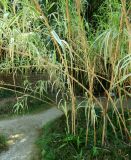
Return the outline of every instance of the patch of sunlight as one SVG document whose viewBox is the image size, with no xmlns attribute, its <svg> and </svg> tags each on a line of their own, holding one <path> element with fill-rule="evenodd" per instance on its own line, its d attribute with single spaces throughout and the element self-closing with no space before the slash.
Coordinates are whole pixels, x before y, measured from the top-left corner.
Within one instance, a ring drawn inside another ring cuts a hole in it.
<svg viewBox="0 0 131 160">
<path fill-rule="evenodd" d="M 16 143 L 12 140 L 8 140 L 7 143 L 8 145 L 12 145 Z"/>
<path fill-rule="evenodd" d="M 8 142 L 7 140 L 8 145 L 11 145 L 16 144 L 14 143 L 18 140 L 25 141 L 25 138 L 23 139 L 24 134 L 13 134 L 15 135 L 10 135 L 9 138 Z"/>
<path fill-rule="evenodd" d="M 26 141 L 28 139 L 24 138 L 20 141 L 22 143 Z"/>
<path fill-rule="evenodd" d="M 13 135 L 9 135 L 11 136 L 8 138 L 15 139 L 20 139 L 25 135 L 23 134 L 17 134 Z"/>
</svg>

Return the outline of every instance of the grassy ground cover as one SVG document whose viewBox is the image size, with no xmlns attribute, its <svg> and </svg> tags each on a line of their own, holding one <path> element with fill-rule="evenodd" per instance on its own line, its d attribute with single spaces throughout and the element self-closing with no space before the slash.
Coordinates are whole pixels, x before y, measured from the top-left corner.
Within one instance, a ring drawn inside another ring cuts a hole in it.
<svg viewBox="0 0 131 160">
<path fill-rule="evenodd" d="M 106 131 L 107 131 L 106 137 L 106 141 L 104 145 L 101 144 L 101 139 L 102 131 L 101 133 L 102 124 L 102 120 L 100 116 L 100 114 L 101 114 L 99 109 L 97 110 L 97 114 L 99 121 L 96 127 L 98 132 L 97 133 L 97 142 L 95 146 L 94 143 L 94 136 L 93 127 L 91 124 L 89 127 L 89 134 L 88 143 L 86 146 L 85 141 L 86 134 L 85 133 L 86 129 L 85 124 L 84 111 L 85 110 L 81 109 L 77 116 L 79 117 L 79 118 L 76 123 L 77 123 L 77 128 L 76 135 L 67 132 L 67 126 L 65 122 L 66 121 L 65 116 L 63 116 L 56 120 L 44 126 L 40 133 L 40 136 L 37 142 L 37 147 L 39 148 L 39 152 L 38 154 L 40 155 L 39 159 L 42 160 L 76 160 L 129 160 L 131 157 L 130 149 L 131 149 L 130 143 L 128 139 L 127 140 L 125 135 L 121 140 L 121 134 L 119 129 L 118 124 L 116 124 L 117 136 L 118 137 L 115 137 L 112 129 L 108 124 Z M 114 113 L 110 110 L 110 114 L 112 118 L 113 123 L 117 123 L 116 121 L 116 117 Z M 125 111 L 126 117 L 126 122 L 128 127 L 130 127 L 129 122 L 129 115 Z"/>
<path fill-rule="evenodd" d="M 6 136 L 5 136 L 2 134 L 0 134 L 0 152 L 7 149 L 8 147 L 7 140 Z"/>
</svg>

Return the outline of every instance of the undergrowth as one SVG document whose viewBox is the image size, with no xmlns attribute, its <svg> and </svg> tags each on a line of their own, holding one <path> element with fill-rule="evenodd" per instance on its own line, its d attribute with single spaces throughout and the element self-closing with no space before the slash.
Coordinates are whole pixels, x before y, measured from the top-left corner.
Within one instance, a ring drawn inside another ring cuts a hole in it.
<svg viewBox="0 0 131 160">
<path fill-rule="evenodd" d="M 7 149 L 8 147 L 7 143 L 7 139 L 5 135 L 1 134 L 0 135 L 0 152 Z"/>
<path fill-rule="evenodd" d="M 45 126 L 43 128 L 40 133 L 40 136 L 36 143 L 38 147 L 40 150 L 39 154 L 41 160 L 76 160 L 107 160 L 129 160 L 131 157 L 130 148 L 131 150 L 130 142 L 126 139 L 125 135 L 122 140 L 121 138 L 121 134 L 119 131 L 118 123 L 116 125 L 116 129 L 118 129 L 118 136 L 117 138 L 115 137 L 111 127 L 108 124 L 107 129 L 107 135 L 106 142 L 104 146 L 101 145 L 101 136 L 102 120 L 100 114 L 101 114 L 99 109 L 97 110 L 97 114 L 99 121 L 99 122 L 96 127 L 98 131 L 97 134 L 97 142 L 95 146 L 94 145 L 94 138 L 93 127 L 89 125 L 89 133 L 88 144 L 86 147 L 85 142 L 85 130 L 86 132 L 84 113 L 83 109 L 76 115 L 80 118 L 77 119 L 77 128 L 76 135 L 71 134 L 67 133 L 67 129 L 65 121 L 65 116 L 63 116 L 59 118 L 54 121 L 49 123 Z M 112 118 L 112 122 L 116 124 L 116 117 L 117 118 L 111 110 L 110 109 L 110 114 Z M 128 123 L 128 127 L 131 127 L 130 126 L 128 122 L 129 116 L 125 111 L 126 117 L 126 122 Z"/>
<path fill-rule="evenodd" d="M 1 89 L 0 96 L 0 117 L 1 119 L 17 115 L 29 114 L 38 113 L 42 111 L 44 111 L 52 107 L 53 106 L 57 105 L 53 103 L 52 104 L 48 104 L 43 102 L 36 99 L 30 98 L 30 97 L 23 103 L 27 103 L 25 104 L 28 106 L 23 108 L 22 103 L 24 101 L 19 101 L 16 96 L 14 92 L 13 93 L 8 91 L 2 91 Z"/>
<path fill-rule="evenodd" d="M 48 103 L 48 105 L 39 101 L 35 100 L 31 100 L 29 101 L 28 102 L 28 108 L 23 108 L 25 109 L 19 108 L 18 112 L 17 110 L 16 112 L 15 104 L 17 104 L 17 102 L 15 101 L 12 102 L 10 101 L 3 104 L 2 105 L 0 101 L 0 119 L 10 118 L 13 117 L 23 115 L 34 114 L 46 111 L 47 109 L 51 109 L 50 108 L 55 106 L 56 104 L 49 105 Z"/>
</svg>

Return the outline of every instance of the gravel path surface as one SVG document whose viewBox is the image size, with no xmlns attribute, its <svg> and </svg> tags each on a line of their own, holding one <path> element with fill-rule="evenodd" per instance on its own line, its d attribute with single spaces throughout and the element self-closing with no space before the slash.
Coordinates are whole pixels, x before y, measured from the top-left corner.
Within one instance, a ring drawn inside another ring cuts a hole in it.
<svg viewBox="0 0 131 160">
<path fill-rule="evenodd" d="M 62 115 L 62 112 L 56 108 L 52 108 L 46 111 L 44 111 L 38 114 L 32 115 L 27 115 L 13 119 L 9 120 L 1 120 L 0 123 L 0 132 L 4 133 L 5 134 L 9 137 L 9 142 L 8 140 L 9 145 L 9 149 L 8 150 L 1 153 L 0 156 L 0 160 L 30 160 L 33 154 L 35 153 L 32 153 L 34 146 L 34 144 L 36 140 L 38 135 L 38 131 L 43 125 L 52 120 Z"/>
</svg>

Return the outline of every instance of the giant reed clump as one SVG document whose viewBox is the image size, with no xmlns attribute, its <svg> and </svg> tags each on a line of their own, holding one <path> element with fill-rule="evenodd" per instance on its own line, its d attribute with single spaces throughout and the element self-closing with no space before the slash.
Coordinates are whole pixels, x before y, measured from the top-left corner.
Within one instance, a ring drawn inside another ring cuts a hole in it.
<svg viewBox="0 0 131 160">
<path fill-rule="evenodd" d="M 117 122 L 123 138 L 124 134 L 129 139 L 129 131 L 125 122 L 123 101 L 122 103 L 123 97 L 131 95 L 130 89 L 131 81 L 131 50 L 130 29 L 131 25 L 129 20 L 130 6 L 125 0 L 121 2 L 117 0 L 112 1 L 108 0 L 103 1 L 95 13 L 92 13 L 93 23 L 85 17 L 87 7 L 84 7 L 91 1 L 82 1 L 78 0 L 74 1 L 68 0 L 58 1 L 48 1 L 39 3 L 35 0 L 31 1 L 27 0 L 17 1 L 12 2 L 4 0 L 0 2 L 1 7 L 0 16 L 0 23 L 1 21 L 0 32 L 1 39 L 0 46 L 1 50 L 0 55 L 1 60 L 0 67 L 0 72 L 12 72 L 13 76 L 19 73 L 26 74 L 28 71 L 33 69 L 37 72 L 48 75 L 48 81 L 49 89 L 51 88 L 56 90 L 56 97 L 63 94 L 63 99 L 68 96 L 71 101 L 71 116 L 72 126 L 68 127 L 68 131 L 71 131 L 75 135 L 77 130 L 76 123 L 78 108 L 76 100 L 77 98 L 77 93 L 82 92 L 82 96 L 86 98 L 85 112 L 86 122 L 86 132 L 85 143 L 88 144 L 88 134 L 90 125 L 93 125 L 94 135 L 94 145 L 96 144 L 97 138 L 97 132 L 96 127 L 97 123 L 96 108 L 99 107 L 101 108 L 103 122 L 101 143 L 104 145 L 107 133 L 107 126 L 111 125 L 113 132 L 117 138 L 117 133 L 115 129 L 115 125 L 108 114 L 109 107 L 111 107 L 117 117 Z M 96 97 L 94 93 L 100 89 L 106 97 L 105 103 L 103 105 Z M 39 87 L 37 86 L 40 92 L 39 98 L 42 99 L 42 89 L 48 91 L 45 84 Z M 120 108 L 118 109 L 116 104 L 118 99 L 112 97 L 112 93 L 117 94 L 120 100 Z M 34 89 L 29 88 L 31 95 Z M 16 85 L 15 78 L 14 79 L 14 86 Z M 3 84 L 0 88 L 4 88 Z"/>
</svg>

